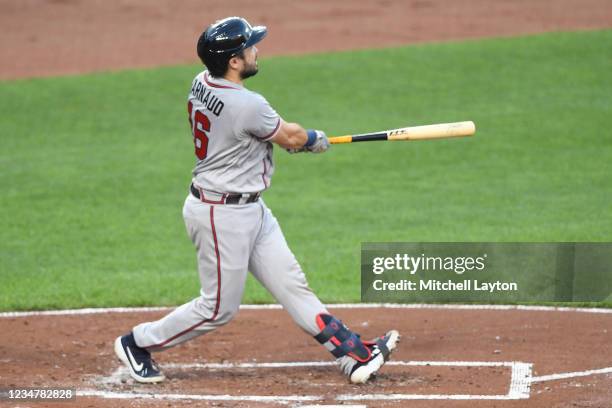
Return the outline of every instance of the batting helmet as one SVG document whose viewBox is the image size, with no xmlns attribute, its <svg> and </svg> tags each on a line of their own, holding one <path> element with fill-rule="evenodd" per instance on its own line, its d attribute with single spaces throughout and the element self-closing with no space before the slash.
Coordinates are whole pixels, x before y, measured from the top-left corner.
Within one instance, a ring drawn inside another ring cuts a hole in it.
<svg viewBox="0 0 612 408">
<path fill-rule="evenodd" d="M 227 64 L 230 58 L 237 55 L 243 50 L 255 44 L 263 39 L 267 33 L 267 28 L 264 26 L 258 26 L 252 27 L 246 19 L 239 17 L 230 17 L 216 22 L 208 27 L 201 35 L 197 44 L 197 52 L 204 65 L 206 66 L 213 76 L 223 76 L 227 69 Z"/>
</svg>

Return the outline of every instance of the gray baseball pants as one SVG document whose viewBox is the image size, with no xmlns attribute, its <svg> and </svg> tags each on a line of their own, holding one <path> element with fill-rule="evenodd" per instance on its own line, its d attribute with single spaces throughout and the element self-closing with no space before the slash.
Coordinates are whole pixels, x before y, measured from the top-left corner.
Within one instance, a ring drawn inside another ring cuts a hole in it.
<svg viewBox="0 0 612 408">
<path fill-rule="evenodd" d="M 229 322 L 239 309 L 248 271 L 269 291 L 304 331 L 313 336 L 321 332 L 316 322 L 316 316 L 320 313 L 328 313 L 324 306 L 308 286 L 305 276 L 295 257 L 289 248 L 276 219 L 261 198 L 255 203 L 239 205 L 213 205 L 204 203 L 189 194 L 184 205 L 183 214 L 188 234 L 196 247 L 201 288 L 199 297 L 177 308 L 160 320 L 137 325 L 133 330 L 134 338 L 138 346 L 155 351 L 172 347 L 195 337 L 209 332 Z"/>
</svg>

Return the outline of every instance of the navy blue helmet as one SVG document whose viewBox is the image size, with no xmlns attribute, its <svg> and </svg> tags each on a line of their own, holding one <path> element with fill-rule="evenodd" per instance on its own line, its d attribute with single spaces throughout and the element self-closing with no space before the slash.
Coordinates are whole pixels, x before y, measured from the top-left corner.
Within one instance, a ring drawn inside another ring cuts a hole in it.
<svg viewBox="0 0 612 408">
<path fill-rule="evenodd" d="M 230 17 L 216 22 L 208 27 L 201 35 L 197 44 L 197 51 L 198 55 L 204 64 L 214 76 L 219 76 L 225 73 L 229 59 L 235 56 L 243 50 L 261 41 L 267 35 L 267 28 L 264 26 L 258 26 L 252 27 L 246 19 L 239 17 Z"/>
</svg>

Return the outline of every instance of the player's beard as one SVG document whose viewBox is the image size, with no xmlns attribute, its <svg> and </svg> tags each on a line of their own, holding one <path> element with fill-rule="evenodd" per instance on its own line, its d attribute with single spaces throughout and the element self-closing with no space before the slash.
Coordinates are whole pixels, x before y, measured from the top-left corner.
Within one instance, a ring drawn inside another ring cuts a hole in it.
<svg viewBox="0 0 612 408">
<path fill-rule="evenodd" d="M 244 70 L 241 71 L 240 76 L 243 80 L 253 76 L 257 74 L 258 73 L 258 69 L 257 62 L 255 62 L 251 65 L 249 65 L 245 66 Z"/>
</svg>

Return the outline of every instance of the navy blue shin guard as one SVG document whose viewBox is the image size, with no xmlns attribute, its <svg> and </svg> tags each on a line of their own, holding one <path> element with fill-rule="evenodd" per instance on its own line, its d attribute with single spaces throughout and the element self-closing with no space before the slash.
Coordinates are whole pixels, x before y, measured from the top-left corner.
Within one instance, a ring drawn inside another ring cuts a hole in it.
<svg viewBox="0 0 612 408">
<path fill-rule="evenodd" d="M 348 355 L 358 361 L 363 362 L 367 361 L 371 356 L 370 350 L 361 340 L 359 335 L 351 331 L 339 320 L 329 314 L 321 313 L 316 318 L 318 326 L 322 331 L 314 337 L 320 344 L 325 344 L 329 342 L 333 347 L 331 352 L 334 357 L 339 358 Z"/>
</svg>

